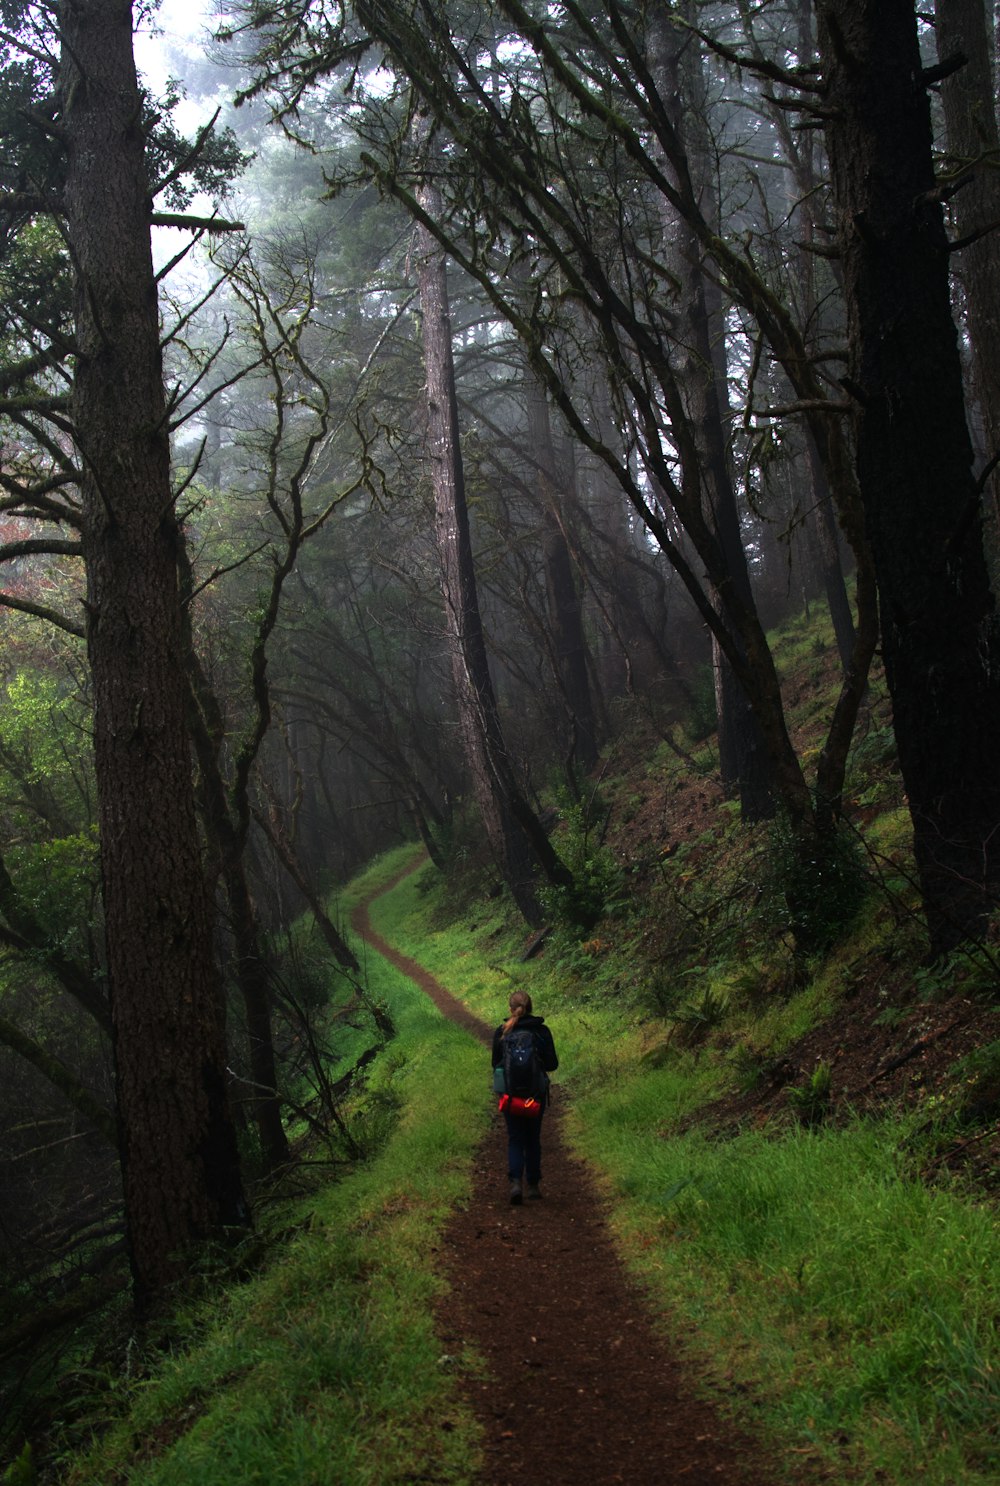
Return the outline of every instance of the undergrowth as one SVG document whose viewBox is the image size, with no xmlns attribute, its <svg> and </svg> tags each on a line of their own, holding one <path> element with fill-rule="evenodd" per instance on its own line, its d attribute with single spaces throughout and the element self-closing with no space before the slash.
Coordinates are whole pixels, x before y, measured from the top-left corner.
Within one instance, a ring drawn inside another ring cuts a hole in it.
<svg viewBox="0 0 1000 1486">
<path fill-rule="evenodd" d="M 564 903 L 542 954 L 524 959 L 526 936 L 504 897 L 477 895 L 469 871 L 455 885 L 425 863 L 371 905 L 375 930 L 429 971 L 491 1028 L 505 1015 L 510 992 L 525 989 L 554 1029 L 561 1061 L 555 1089 L 574 1145 L 600 1175 L 616 1239 L 671 1339 L 734 1398 L 753 1402 L 752 1421 L 792 1480 L 804 1454 L 824 1462 L 828 1478 L 875 1486 L 985 1486 L 1000 1474 L 1000 1226 L 995 1209 L 938 1172 L 932 1185 L 921 1178 L 941 1118 L 975 1129 L 1000 1107 L 998 1043 L 965 1057 L 951 1101 L 866 1119 L 831 1110 L 831 1066 L 819 1059 L 766 1126 L 709 1133 L 702 1116 L 714 1100 L 772 1077 L 784 1054 L 878 965 L 885 977 L 883 1023 L 953 993 L 957 974 L 970 994 L 988 995 L 993 963 L 919 969 L 905 821 L 881 715 L 874 708 L 851 759 L 851 806 L 871 815 L 796 900 L 794 851 L 777 826 L 741 827 L 733 804 L 702 795 L 698 813 L 670 815 L 673 792 L 707 790 L 706 775 L 685 784 L 670 752 L 602 788 L 619 821 L 653 815 L 655 828 L 617 848 L 605 814 L 570 812 L 557 843 L 581 870 L 581 898 Z M 343 1170 L 315 1175 L 269 1210 L 270 1261 L 176 1314 L 169 1334 L 138 1343 L 51 1440 L 41 1475 L 28 1459 L 12 1465 L 7 1481 L 57 1480 L 67 1486 L 228 1486 L 235 1480 L 278 1486 L 390 1486 L 423 1479 L 468 1486 L 481 1463 L 479 1430 L 459 1396 L 457 1379 L 481 1366 L 473 1354 L 442 1358 L 432 1321 L 442 1285 L 433 1252 L 451 1207 L 468 1191 L 471 1154 L 491 1111 L 483 1049 L 374 954 L 363 954 L 364 993 L 395 1029 L 345 1114 L 364 1157 Z M 341 910 L 395 878 L 416 852 L 407 846 L 379 861 L 342 894 Z M 811 918 L 816 954 L 803 956 L 788 911 Z M 804 634 L 789 628 L 784 661 L 812 654 Z M 899 961 L 906 958 L 911 1002 L 899 1005 Z"/>
<path fill-rule="evenodd" d="M 725 1051 L 735 1030 L 779 1048 L 826 1011 L 859 945 L 847 945 L 817 981 L 788 981 L 782 998 L 760 996 L 759 974 L 724 957 L 676 985 L 647 985 L 626 925 L 619 948 L 608 938 L 572 953 L 557 939 L 553 954 L 522 964 L 516 958 L 520 933 L 497 905 L 450 918 L 445 885 L 431 872 L 411 879 L 377 906 L 380 930 L 427 966 L 487 1022 L 500 1020 L 511 988 L 527 988 L 557 1035 L 574 1144 L 603 1175 L 622 1249 L 675 1338 L 720 1380 L 755 1401 L 754 1419 L 792 1459 L 809 1450 L 835 1474 L 863 1482 L 985 1486 L 1000 1471 L 1000 1346 L 994 1322 L 1000 1306 L 1000 1224 L 994 1211 L 953 1186 L 924 1184 L 917 1168 L 934 1135 L 916 1115 L 829 1122 L 830 1068 L 820 1063 L 802 1086 L 790 1091 L 784 1123 L 711 1140 L 697 1127 L 697 1111 L 740 1077 L 740 1061 Z M 996 1057 L 990 1049 L 967 1063 L 967 1084 L 991 1095 Z"/>
<path fill-rule="evenodd" d="M 18 1449 L 4 1481 L 58 1481 L 61 1486 L 105 1486 L 125 1479 L 134 1486 L 229 1486 L 235 1481 L 280 1486 L 377 1486 L 419 1479 L 469 1483 L 476 1474 L 479 1431 L 455 1392 L 456 1366 L 476 1367 L 475 1359 L 443 1358 L 433 1328 L 433 1307 L 442 1287 L 433 1258 L 437 1235 L 453 1205 L 468 1189 L 469 1156 L 486 1123 L 481 1049 L 469 1035 L 448 1022 L 405 979 L 374 955 L 364 966 L 368 989 L 384 1001 L 397 1031 L 388 1051 L 370 1067 L 365 1093 L 345 1113 L 350 1121 L 383 1121 L 382 1141 L 364 1140 L 372 1155 L 339 1178 L 302 1169 L 299 1196 L 272 1202 L 261 1219 L 271 1238 L 269 1262 L 240 1284 L 220 1273 L 214 1293 L 175 1312 L 168 1329 L 134 1341 L 76 1409 L 36 1465 Z M 391 876 L 414 852 L 409 848 L 382 862 L 354 887 L 354 897 Z M 443 1079 L 449 1100 L 438 1098 Z"/>
</svg>

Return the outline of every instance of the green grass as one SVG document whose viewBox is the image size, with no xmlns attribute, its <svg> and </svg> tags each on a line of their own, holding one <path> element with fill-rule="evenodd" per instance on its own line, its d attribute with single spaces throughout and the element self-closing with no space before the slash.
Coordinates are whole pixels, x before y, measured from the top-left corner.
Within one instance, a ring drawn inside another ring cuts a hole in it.
<svg viewBox="0 0 1000 1486">
<path fill-rule="evenodd" d="M 84 1451 L 68 1436 L 58 1478 L 66 1486 L 106 1486 L 115 1478 L 144 1486 L 231 1486 L 234 1481 L 274 1486 L 376 1486 L 418 1479 L 460 1484 L 474 1479 L 479 1448 L 477 1427 L 456 1396 L 454 1359 L 442 1358 L 431 1318 L 443 1285 L 434 1260 L 438 1235 L 453 1205 L 467 1195 L 469 1159 L 487 1119 L 481 1046 L 447 1021 L 406 979 L 369 954 L 367 968 L 370 992 L 386 1001 L 399 1034 L 372 1074 L 367 1096 L 347 1117 L 387 1124 L 379 1154 L 344 1178 L 279 1213 L 280 1227 L 291 1232 L 266 1272 L 175 1323 L 177 1332 L 202 1336 L 170 1357 L 148 1355 L 149 1374 L 136 1384 L 119 1379 L 105 1406 L 109 1422 L 92 1448 Z M 386 880 L 392 868 L 382 861 L 367 882 Z"/>
<path fill-rule="evenodd" d="M 380 927 L 487 1020 L 498 1021 L 512 983 L 528 989 L 557 1036 L 574 1145 L 602 1174 L 622 1251 L 646 1288 L 651 1305 L 704 1371 L 749 1389 L 755 1426 L 771 1432 L 793 1462 L 806 1451 L 861 1482 L 986 1486 L 1000 1471 L 1000 1226 L 995 1213 L 951 1189 L 923 1185 L 912 1168 L 913 1131 L 892 1119 L 805 1130 L 795 1124 L 712 1142 L 688 1126 L 698 1107 L 734 1080 L 732 1064 L 719 1050 L 677 1048 L 654 1019 L 612 952 L 594 961 L 558 952 L 523 966 L 513 961 L 518 937 L 497 906 L 449 924 L 438 900 L 437 875 L 428 870 L 379 903 Z M 832 960 L 823 976 L 754 1020 L 755 1034 L 782 1044 L 830 1008 Z M 729 1026 L 745 1026 L 745 1012 L 736 1006 Z"/>
<path fill-rule="evenodd" d="M 426 865 L 372 905 L 376 930 L 429 969 L 490 1026 L 502 1017 L 511 988 L 526 988 L 553 1028 L 561 1058 L 556 1097 L 566 1099 L 569 1138 L 599 1174 L 611 1206 L 613 1234 L 664 1328 L 692 1358 L 695 1377 L 715 1377 L 772 1442 L 775 1462 L 820 1459 L 830 1478 L 893 1486 L 986 1486 L 1000 1472 L 1000 1225 L 994 1211 L 945 1186 L 927 1187 L 915 1172 L 921 1137 L 910 1123 L 874 1120 L 808 1129 L 789 1123 L 711 1141 L 692 1122 L 699 1108 L 739 1077 L 731 1047 L 750 1028 L 765 1046 L 810 1023 L 831 1004 L 833 968 L 779 1005 L 749 1010 L 732 965 L 707 966 L 692 988 L 720 987 L 729 997 L 703 1044 L 683 1047 L 637 973 L 627 925 L 611 925 L 599 950 L 557 936 L 540 959 L 519 963 L 524 934 L 500 900 L 449 916 L 446 884 Z M 140 1382 L 117 1379 L 92 1448 L 67 1433 L 58 1479 L 69 1486 L 126 1480 L 139 1486 L 229 1486 L 233 1480 L 293 1486 L 371 1486 L 417 1480 L 472 1484 L 479 1462 L 480 1434 L 456 1392 L 457 1374 L 479 1368 L 477 1357 L 441 1358 L 432 1312 L 443 1290 L 433 1253 L 448 1212 L 468 1194 L 470 1155 L 488 1119 L 483 1049 L 370 952 L 366 955 L 369 993 L 385 1001 L 399 1033 L 372 1069 L 366 1096 L 345 1113 L 374 1154 L 368 1162 L 277 1213 L 274 1222 L 289 1234 L 266 1271 L 177 1322 L 186 1344 L 154 1362 Z M 343 895 L 345 909 L 412 859 L 409 847 L 384 859 Z"/>
<path fill-rule="evenodd" d="M 1000 1239 L 996 1216 L 948 1191 L 928 1188 L 908 1173 L 899 1156 L 899 1128 L 858 1122 L 842 1130 L 790 1128 L 777 1137 L 753 1131 L 714 1145 L 696 1134 L 651 1144 L 624 1114 L 612 1123 L 577 1109 L 581 1148 L 612 1171 L 621 1200 L 618 1221 L 630 1255 L 663 1306 L 697 1327 L 698 1349 L 707 1349 L 716 1368 L 749 1382 L 786 1440 L 811 1443 L 863 1470 L 863 1477 L 945 1484 L 995 1480 L 1000 1458 L 1000 1343 L 996 1334 Z"/>
</svg>

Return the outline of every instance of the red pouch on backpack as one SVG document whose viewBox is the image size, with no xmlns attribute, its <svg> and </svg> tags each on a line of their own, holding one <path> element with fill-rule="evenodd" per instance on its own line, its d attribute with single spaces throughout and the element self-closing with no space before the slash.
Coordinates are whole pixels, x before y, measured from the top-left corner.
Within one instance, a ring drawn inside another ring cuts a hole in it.
<svg viewBox="0 0 1000 1486">
<path fill-rule="evenodd" d="M 540 1117 L 542 1113 L 542 1102 L 529 1096 L 525 1098 L 503 1094 L 499 1098 L 498 1107 L 501 1112 L 520 1117 Z"/>
</svg>

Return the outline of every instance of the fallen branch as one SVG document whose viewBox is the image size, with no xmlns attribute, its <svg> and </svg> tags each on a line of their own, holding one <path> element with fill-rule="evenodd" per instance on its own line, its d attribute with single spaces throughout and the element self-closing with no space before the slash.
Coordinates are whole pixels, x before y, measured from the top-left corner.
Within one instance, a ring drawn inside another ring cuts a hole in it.
<svg viewBox="0 0 1000 1486">
<path fill-rule="evenodd" d="M 924 1174 L 933 1170 L 949 1158 L 959 1154 L 970 1146 L 990 1136 L 995 1135 L 1000 1127 L 996 1122 L 964 1140 L 954 1142 L 925 1165 Z"/>
<path fill-rule="evenodd" d="M 116 1270 L 100 1277 L 73 1295 L 22 1316 L 19 1320 L 0 1330 L 0 1358 L 9 1356 L 43 1338 L 47 1338 L 57 1329 L 77 1323 L 84 1317 L 96 1311 L 122 1288 L 122 1275 Z M 107 1251 L 108 1260 L 124 1251 L 124 1240 Z"/>
<path fill-rule="evenodd" d="M 944 1027 L 924 1035 L 902 1053 L 892 1059 L 880 1069 L 862 1086 L 847 1097 L 853 1098 L 871 1088 L 874 1084 L 904 1065 L 922 1052 L 935 1041 L 951 1032 L 963 1022 L 960 1016 Z"/>
</svg>

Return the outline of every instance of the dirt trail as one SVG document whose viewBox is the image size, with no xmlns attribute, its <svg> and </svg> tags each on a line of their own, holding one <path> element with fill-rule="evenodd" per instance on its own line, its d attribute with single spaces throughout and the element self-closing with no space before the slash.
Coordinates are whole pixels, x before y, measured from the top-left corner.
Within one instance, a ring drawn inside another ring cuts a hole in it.
<svg viewBox="0 0 1000 1486">
<path fill-rule="evenodd" d="M 444 1353 L 457 1353 L 468 1342 L 487 1359 L 488 1378 L 465 1380 L 464 1389 L 487 1434 L 483 1486 L 519 1486 L 536 1481 L 547 1486 L 666 1486 L 721 1482 L 729 1486 L 775 1486 L 792 1478 L 771 1469 L 763 1444 L 737 1432 L 718 1409 L 695 1394 L 692 1371 L 653 1330 L 640 1297 L 623 1270 L 612 1243 L 599 1196 L 586 1167 L 568 1151 L 562 1138 L 558 1090 L 545 1122 L 543 1141 L 543 1200 L 512 1208 L 508 1202 L 504 1132 L 499 1116 L 475 1158 L 473 1191 L 468 1206 L 457 1211 L 443 1235 L 443 1260 L 450 1293 L 440 1308 L 438 1327 Z M 352 917 L 353 927 L 370 945 L 413 980 L 443 1010 L 488 1045 L 492 1032 L 415 962 L 400 954 L 372 930 L 365 904 Z M 824 1478 L 818 1473 L 793 1478 L 803 1483 Z M 484 1054 L 484 1090 L 489 1064 Z"/>
</svg>

